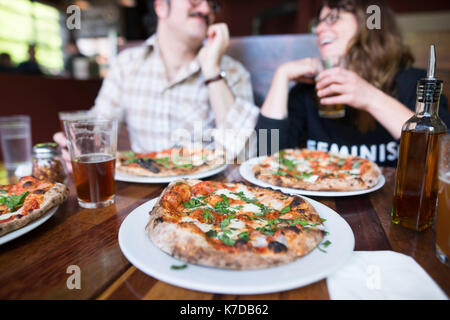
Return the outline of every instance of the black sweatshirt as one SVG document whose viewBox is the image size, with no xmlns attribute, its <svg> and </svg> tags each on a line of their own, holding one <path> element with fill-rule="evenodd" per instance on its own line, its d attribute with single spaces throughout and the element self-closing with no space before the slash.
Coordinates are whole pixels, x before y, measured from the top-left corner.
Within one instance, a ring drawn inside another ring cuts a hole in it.
<svg viewBox="0 0 450 320">
<path fill-rule="evenodd" d="M 279 129 L 279 149 L 299 147 L 306 139 L 306 148 L 357 155 L 375 162 L 382 166 L 396 166 L 398 155 L 399 140 L 394 139 L 391 135 L 382 125 L 377 122 L 376 128 L 365 133 L 361 133 L 357 127 L 349 121 L 349 116 L 339 119 L 328 119 L 319 117 L 315 100 L 315 89 L 313 85 L 303 84 L 297 84 L 289 91 L 288 106 L 288 119 L 279 120 L 268 118 L 260 115 L 255 129 L 269 129 L 268 138 L 268 146 L 271 146 L 270 135 L 270 129 Z M 425 71 L 413 68 L 409 68 L 398 73 L 396 79 L 397 89 L 397 99 L 411 110 L 415 112 L 417 80 L 426 76 Z M 450 128 L 450 116 L 446 96 L 441 96 L 439 110 L 439 116 Z M 351 107 L 346 106 L 346 115 L 353 111 Z M 259 149 L 260 155 L 266 150 Z M 261 146 L 264 141 L 260 141 L 257 145 Z"/>
</svg>

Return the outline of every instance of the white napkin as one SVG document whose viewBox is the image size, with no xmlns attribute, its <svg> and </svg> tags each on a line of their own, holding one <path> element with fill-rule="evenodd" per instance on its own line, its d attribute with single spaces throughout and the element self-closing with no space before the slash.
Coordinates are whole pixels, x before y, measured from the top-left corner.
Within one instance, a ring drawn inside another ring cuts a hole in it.
<svg viewBox="0 0 450 320">
<path fill-rule="evenodd" d="M 425 271 L 414 259 L 406 255 L 391 251 L 355 251 L 347 263 L 336 272 L 327 278 L 327 285 L 329 290 L 330 298 L 334 300 L 376 300 L 380 299 L 395 300 L 399 299 L 406 300 L 448 300 L 447 296 Z"/>
</svg>

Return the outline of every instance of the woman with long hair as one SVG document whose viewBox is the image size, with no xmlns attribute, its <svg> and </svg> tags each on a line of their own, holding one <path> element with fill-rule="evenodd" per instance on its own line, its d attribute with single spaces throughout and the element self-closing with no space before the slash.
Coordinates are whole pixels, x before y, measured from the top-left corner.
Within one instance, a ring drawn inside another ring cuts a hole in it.
<svg viewBox="0 0 450 320">
<path fill-rule="evenodd" d="M 282 65 L 276 71 L 267 97 L 261 109 L 261 113 L 257 125 L 257 129 L 279 129 L 280 149 L 297 147 L 306 140 L 306 147 L 325 151 L 345 153 L 362 156 L 383 166 L 395 166 L 397 161 L 399 140 L 402 126 L 412 115 L 415 108 L 417 80 L 425 76 L 425 71 L 412 68 L 413 58 L 409 50 L 404 44 L 392 10 L 383 1 L 349 0 L 325 0 L 321 8 L 316 28 L 317 42 L 321 58 L 332 57 L 341 57 L 346 66 L 321 70 L 316 58 L 310 58 L 289 62 Z M 317 106 L 319 102 L 323 105 L 345 104 L 345 117 L 337 119 L 323 118 L 319 116 Z M 366 11 L 368 6 L 376 4 L 381 10 L 379 29 L 369 29 L 366 25 L 368 17 Z M 447 100 L 442 96 L 438 115 L 450 126 L 450 115 L 447 109 Z M 289 82 L 313 75 L 316 79 L 315 84 L 298 83 L 289 90 Z"/>
</svg>

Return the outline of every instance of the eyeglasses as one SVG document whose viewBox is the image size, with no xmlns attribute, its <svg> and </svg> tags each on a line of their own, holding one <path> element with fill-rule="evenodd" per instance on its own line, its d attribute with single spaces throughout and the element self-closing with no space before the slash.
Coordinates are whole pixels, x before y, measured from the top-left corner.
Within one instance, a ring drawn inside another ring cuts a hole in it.
<svg viewBox="0 0 450 320">
<path fill-rule="evenodd" d="M 215 13 L 216 13 L 220 10 L 221 6 L 219 1 L 217 0 L 189 0 L 189 1 L 193 7 L 200 5 L 203 1 L 207 1 L 208 4 L 211 10 Z"/>
<path fill-rule="evenodd" d="M 318 19 L 317 20 L 316 26 L 317 26 L 321 23 L 324 22 L 328 25 L 332 25 L 336 23 L 339 18 L 340 9 L 339 8 L 331 10 L 324 18 Z"/>
</svg>

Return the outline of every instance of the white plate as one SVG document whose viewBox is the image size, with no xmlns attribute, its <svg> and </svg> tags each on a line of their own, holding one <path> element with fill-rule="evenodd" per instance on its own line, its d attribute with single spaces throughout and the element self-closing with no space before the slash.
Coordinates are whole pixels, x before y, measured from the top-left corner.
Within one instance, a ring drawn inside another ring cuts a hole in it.
<svg viewBox="0 0 450 320">
<path fill-rule="evenodd" d="M 373 192 L 381 188 L 385 183 L 385 178 L 382 174 L 377 184 L 373 187 L 369 189 L 360 190 L 352 191 L 314 191 L 299 189 L 282 187 L 271 184 L 263 181 L 256 178 L 252 170 L 252 167 L 260 162 L 265 156 L 250 159 L 246 161 L 240 166 L 239 171 L 242 177 L 248 181 L 254 184 L 262 187 L 266 187 L 282 191 L 282 192 L 295 195 L 318 196 L 328 197 L 332 197 L 351 196 L 360 195 Z"/>
<path fill-rule="evenodd" d="M 186 263 L 165 253 L 153 244 L 144 231 L 149 218 L 149 214 L 158 199 L 153 199 L 145 203 L 131 212 L 122 223 L 118 236 L 120 248 L 127 259 L 141 271 L 157 279 L 173 285 L 189 289 L 207 292 L 225 294 L 258 294 L 282 291 L 304 286 L 320 280 L 334 272 L 347 261 L 354 249 L 354 235 L 347 222 L 335 212 L 321 203 L 305 198 L 313 205 L 321 217 L 327 219 L 323 224 L 329 233 L 324 239 L 331 241 L 325 253 L 316 248 L 307 255 L 293 262 L 275 267 L 257 270 L 245 270 L 241 271 L 221 269 L 190 264 L 183 270 L 171 270 L 172 265 L 180 266 Z"/>
<path fill-rule="evenodd" d="M 141 183 L 169 183 L 176 180 L 184 178 L 185 179 L 200 179 L 215 175 L 223 171 L 227 168 L 226 164 L 211 170 L 185 175 L 176 176 L 160 177 L 150 177 L 131 175 L 119 172 L 115 172 L 115 180 L 120 181 L 126 182 Z"/>
<path fill-rule="evenodd" d="M 51 217 L 52 217 L 59 207 L 57 206 L 53 208 L 48 212 L 48 213 L 38 219 L 27 225 L 23 227 L 0 237 L 0 245 L 1 245 L 12 240 L 17 238 L 23 235 L 36 228 L 45 222 Z"/>
</svg>

